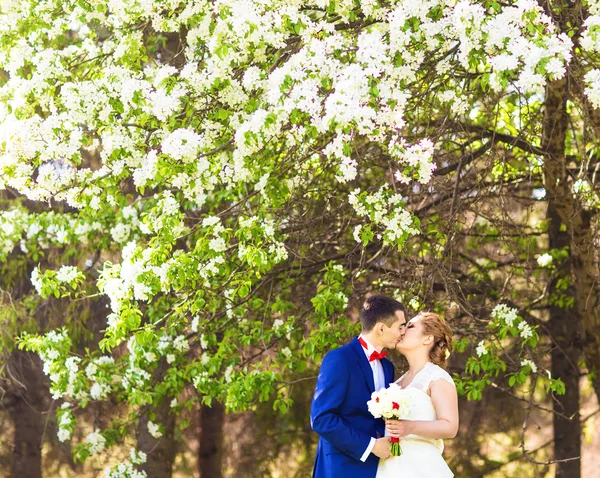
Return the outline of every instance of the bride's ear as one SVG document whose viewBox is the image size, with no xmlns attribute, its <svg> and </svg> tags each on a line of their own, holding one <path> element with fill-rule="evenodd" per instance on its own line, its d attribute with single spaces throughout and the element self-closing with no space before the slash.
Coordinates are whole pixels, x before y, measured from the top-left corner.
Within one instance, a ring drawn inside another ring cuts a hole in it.
<svg viewBox="0 0 600 478">
<path fill-rule="evenodd" d="M 435 338 L 431 335 L 427 335 L 429 336 L 424 337 L 423 344 L 425 345 L 429 345 L 433 343 L 434 339 Z"/>
</svg>

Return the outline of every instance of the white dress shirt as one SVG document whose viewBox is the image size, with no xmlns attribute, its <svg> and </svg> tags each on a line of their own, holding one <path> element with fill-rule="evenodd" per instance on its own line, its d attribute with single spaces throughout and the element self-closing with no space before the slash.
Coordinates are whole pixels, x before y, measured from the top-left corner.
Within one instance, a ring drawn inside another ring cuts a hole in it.
<svg viewBox="0 0 600 478">
<path fill-rule="evenodd" d="M 379 391 L 381 388 L 385 388 L 385 376 L 383 366 L 380 360 L 374 360 L 369 362 L 373 373 L 375 391 Z M 371 355 L 374 351 L 381 352 L 380 350 L 376 350 L 370 342 L 361 334 L 359 338 L 363 339 L 367 345 L 367 348 L 362 347 L 368 360 Z M 376 440 L 372 436 L 369 445 L 361 457 L 361 461 L 365 462 L 374 447 Z"/>
</svg>

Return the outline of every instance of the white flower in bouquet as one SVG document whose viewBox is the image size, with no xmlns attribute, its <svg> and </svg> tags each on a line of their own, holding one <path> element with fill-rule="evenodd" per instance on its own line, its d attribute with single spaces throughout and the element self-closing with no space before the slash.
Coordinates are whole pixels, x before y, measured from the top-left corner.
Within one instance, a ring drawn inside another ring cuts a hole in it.
<svg viewBox="0 0 600 478">
<path fill-rule="evenodd" d="M 390 416 L 385 418 L 400 419 L 404 419 L 409 418 L 412 407 L 409 393 L 396 384 L 392 384 L 387 390 L 387 395 L 392 403 L 392 412 Z"/>
<path fill-rule="evenodd" d="M 382 390 L 381 402 L 382 418 L 387 419 L 392 418 L 393 408 L 393 400 L 388 388 Z"/>
<path fill-rule="evenodd" d="M 384 407 L 383 409 L 382 394 L 385 390 L 384 388 L 378 392 L 373 392 L 371 396 L 371 400 L 367 402 L 368 409 L 371 414 L 376 418 L 381 418 L 383 415 Z"/>
</svg>

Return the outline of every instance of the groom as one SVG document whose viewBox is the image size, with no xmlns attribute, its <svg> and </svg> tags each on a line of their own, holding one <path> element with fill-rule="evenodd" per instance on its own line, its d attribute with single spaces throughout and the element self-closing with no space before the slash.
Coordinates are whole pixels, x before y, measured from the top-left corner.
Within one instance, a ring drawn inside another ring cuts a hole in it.
<svg viewBox="0 0 600 478">
<path fill-rule="evenodd" d="M 390 454 L 389 438 L 384 436 L 384 421 L 373 417 L 368 410 L 367 403 L 374 391 L 387 387 L 394 379 L 394 368 L 391 362 L 383 358 L 388 352 L 382 352 L 383 348 L 394 349 L 404 332 L 406 324 L 403 305 L 394 299 L 383 295 L 373 295 L 366 300 L 360 314 L 362 333 L 348 344 L 327 353 L 322 362 L 311 407 L 311 427 L 320 437 L 313 472 L 313 478 L 375 478 L 379 459 L 387 459 Z"/>
</svg>

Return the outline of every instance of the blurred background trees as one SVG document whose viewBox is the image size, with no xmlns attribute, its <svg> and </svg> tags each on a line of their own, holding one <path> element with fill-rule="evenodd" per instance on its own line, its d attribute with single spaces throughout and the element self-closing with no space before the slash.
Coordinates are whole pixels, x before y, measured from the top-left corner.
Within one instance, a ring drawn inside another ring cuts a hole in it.
<svg viewBox="0 0 600 478">
<path fill-rule="evenodd" d="M 598 5 L 594 2 L 460 2 L 459 6 L 430 1 L 414 12 L 406 1 L 377 4 L 406 16 L 401 20 L 379 17 L 364 5 L 294 6 L 303 16 L 288 16 L 275 28 L 282 39 L 255 45 L 232 26 L 236 4 L 211 18 L 206 4 L 153 3 L 149 12 L 133 1 L 119 10 L 113 2 L 22 2 L 19 8 L 2 5 L 1 159 L 0 272 L 2 336 L 2 412 L 0 416 L 0 472 L 7 476 L 103 476 L 105 467 L 129 463 L 122 476 L 135 476 L 134 468 L 152 477 L 310 476 L 317 438 L 309 428 L 308 411 L 322 354 L 358 334 L 357 310 L 368 293 L 391 294 L 407 304 L 411 315 L 428 308 L 444 315 L 456 333 L 449 369 L 461 393 L 461 428 L 457 438 L 447 442 L 445 455 L 456 476 L 591 477 L 597 468 L 600 323 L 598 300 L 598 123 L 596 82 Z M 323 128 L 315 126 L 311 104 L 328 119 L 328 98 L 346 90 L 340 71 L 350 65 L 369 79 L 362 102 L 348 104 Z M 306 25 L 328 25 L 342 46 L 324 54 L 322 71 L 303 57 L 310 43 Z M 26 145 L 53 131 L 52 146 L 73 142 L 73 120 L 82 136 L 70 158 L 61 150 L 48 159 L 44 144 L 30 154 Z M 402 53 L 386 51 L 386 72 L 375 73 L 361 51 L 398 42 L 397 31 L 403 32 Z M 240 86 L 249 70 L 264 80 L 285 76 L 275 90 L 286 109 L 272 106 L 268 84 Z M 494 312 L 500 303 L 519 317 L 512 328 Z M 63 330 L 65 348 L 47 349 L 49 332 Z M 190 135 L 175 148 L 174 134 L 203 134 L 195 151 L 184 150 L 198 138 Z M 401 106 L 400 121 L 385 123 L 389 111 Z M 43 67 L 43 57 L 56 51 L 54 70 Z M 365 107 L 382 123 L 363 125 Z M 290 66 L 304 60 L 306 79 Z M 503 25 L 508 32 L 495 47 L 494 36 Z M 406 364 L 392 353 L 399 376 Z M 198 32 L 207 17 L 211 26 Z M 405 143 L 398 147 L 396 128 Z"/>
</svg>

